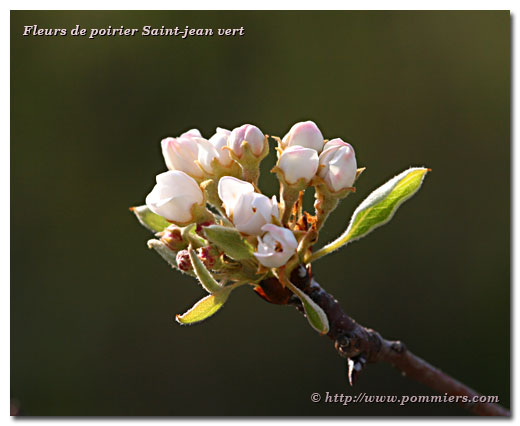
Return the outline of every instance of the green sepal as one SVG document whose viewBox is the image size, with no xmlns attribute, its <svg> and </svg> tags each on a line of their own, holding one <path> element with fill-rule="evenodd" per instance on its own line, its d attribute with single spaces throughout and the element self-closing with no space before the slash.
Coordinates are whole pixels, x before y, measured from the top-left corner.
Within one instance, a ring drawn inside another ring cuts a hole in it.
<svg viewBox="0 0 520 426">
<path fill-rule="evenodd" d="M 224 147 L 224 149 L 228 149 L 232 159 L 239 164 L 242 169 L 242 179 L 252 183 L 256 186 L 260 172 L 259 166 L 261 161 L 267 156 L 269 152 L 268 135 L 264 135 L 264 141 L 262 151 L 259 155 L 254 154 L 249 143 L 245 140 L 241 142 L 242 153 L 240 157 L 229 147 Z"/>
</svg>

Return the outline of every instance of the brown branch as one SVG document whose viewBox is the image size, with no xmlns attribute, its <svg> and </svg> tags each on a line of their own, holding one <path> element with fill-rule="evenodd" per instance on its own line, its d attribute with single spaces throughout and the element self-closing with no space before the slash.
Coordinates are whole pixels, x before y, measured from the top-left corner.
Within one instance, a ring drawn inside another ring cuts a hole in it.
<svg viewBox="0 0 520 426">
<path fill-rule="evenodd" d="M 347 358 L 350 384 L 354 384 L 366 363 L 388 362 L 407 376 L 412 378 L 442 394 L 446 394 L 450 396 L 467 396 L 469 401 L 482 395 L 428 363 L 408 350 L 402 342 L 385 340 L 378 332 L 361 326 L 344 312 L 336 299 L 328 293 L 312 278 L 304 267 L 300 267 L 294 270 L 290 280 L 313 299 L 324 311 L 328 317 L 330 328 L 328 335 L 334 342 L 335 348 L 340 356 Z M 460 397 L 459 403 L 474 414 L 488 416 L 511 416 L 510 412 L 498 404 L 486 402 L 462 402 Z M 291 297 L 287 303 L 295 305 L 302 313 L 303 309 L 297 297 Z M 262 285 L 263 291 L 267 288 Z"/>
</svg>

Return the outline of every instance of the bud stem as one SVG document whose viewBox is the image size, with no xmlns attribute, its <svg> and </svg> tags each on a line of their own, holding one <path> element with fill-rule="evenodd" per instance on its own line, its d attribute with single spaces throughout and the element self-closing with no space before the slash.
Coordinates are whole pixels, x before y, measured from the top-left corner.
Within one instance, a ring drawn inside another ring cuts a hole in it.
<svg viewBox="0 0 520 426">
<path fill-rule="evenodd" d="M 283 211 L 282 222 L 283 224 L 287 224 L 291 215 L 294 204 L 298 200 L 299 196 L 300 190 L 292 187 L 286 184 L 280 184 L 280 197 L 283 203 L 282 207 Z"/>
<path fill-rule="evenodd" d="M 339 202 L 339 198 L 332 196 L 321 190 L 317 185 L 315 195 L 316 200 L 314 206 L 315 206 L 317 218 L 316 229 L 320 230 L 323 225 L 331 212 L 336 208 Z"/>
<path fill-rule="evenodd" d="M 258 184 L 258 180 L 260 172 L 258 165 L 241 164 L 242 170 L 242 174 L 243 180 L 247 181 L 251 183 L 256 186 Z"/>
</svg>

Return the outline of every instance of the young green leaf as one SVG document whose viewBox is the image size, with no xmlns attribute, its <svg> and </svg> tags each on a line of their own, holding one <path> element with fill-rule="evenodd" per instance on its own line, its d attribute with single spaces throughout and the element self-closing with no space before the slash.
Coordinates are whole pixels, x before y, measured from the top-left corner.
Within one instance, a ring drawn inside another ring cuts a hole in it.
<svg viewBox="0 0 520 426">
<path fill-rule="evenodd" d="M 177 268 L 176 253 L 169 248 L 162 242 L 156 239 L 152 239 L 147 242 L 148 247 L 155 250 L 157 253 L 173 267 Z"/>
<path fill-rule="evenodd" d="M 176 316 L 176 320 L 181 324 L 193 324 L 204 320 L 211 316 L 215 313 L 223 306 L 234 287 L 232 286 L 222 288 L 218 291 L 205 297 L 197 302 L 193 307 L 183 314 Z"/>
<path fill-rule="evenodd" d="M 231 258 L 239 261 L 247 259 L 252 257 L 254 249 L 241 235 L 235 228 L 221 226 L 219 225 L 212 225 L 204 228 L 204 232 L 209 241 L 210 241 L 222 250 Z"/>
<path fill-rule="evenodd" d="M 134 213 L 141 224 L 149 230 L 153 232 L 158 232 L 162 231 L 167 228 L 170 224 L 167 220 L 160 216 L 154 213 L 145 205 L 142 206 L 129 208 Z"/>
<path fill-rule="evenodd" d="M 285 285 L 299 297 L 303 305 L 306 315 L 309 322 L 312 327 L 321 334 L 326 334 L 329 330 L 329 324 L 328 319 L 325 313 L 320 306 L 315 303 L 310 297 L 297 287 L 292 284 L 289 280 L 284 280 Z"/>
<path fill-rule="evenodd" d="M 398 207 L 416 193 L 420 187 L 429 168 L 411 168 L 396 176 L 374 191 L 362 202 L 354 212 L 348 227 L 342 235 L 337 239 L 316 252 L 307 260 L 308 264 L 329 253 L 340 248 L 350 242 L 354 241 L 363 237 L 378 227 L 387 223 L 393 216 Z"/>
<path fill-rule="evenodd" d="M 207 269 L 203 263 L 198 257 L 194 249 L 191 246 L 188 251 L 189 251 L 190 259 L 198 279 L 204 289 L 209 293 L 216 293 L 223 289 L 222 288 Z"/>
</svg>

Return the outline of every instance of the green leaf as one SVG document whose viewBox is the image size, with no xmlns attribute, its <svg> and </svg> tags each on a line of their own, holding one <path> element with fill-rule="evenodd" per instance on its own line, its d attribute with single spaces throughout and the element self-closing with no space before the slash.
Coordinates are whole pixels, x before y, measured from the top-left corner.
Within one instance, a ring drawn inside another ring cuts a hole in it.
<svg viewBox="0 0 520 426">
<path fill-rule="evenodd" d="M 252 245 L 247 242 L 235 228 L 228 227 L 217 225 L 212 225 L 204 228 L 205 234 L 209 241 L 210 241 L 223 251 L 226 255 L 235 260 L 242 260 L 247 259 L 253 256 L 254 249 Z"/>
<path fill-rule="evenodd" d="M 155 250 L 161 257 L 169 263 L 172 267 L 177 268 L 176 256 L 176 252 L 173 251 L 169 248 L 162 242 L 156 239 L 152 239 L 147 242 L 148 247 Z"/>
<path fill-rule="evenodd" d="M 323 256 L 336 250 L 350 242 L 357 240 L 365 236 L 375 229 L 387 223 L 393 216 L 395 212 L 402 203 L 410 198 L 417 192 L 421 185 L 427 172 L 431 170 L 424 168 L 411 168 L 396 176 L 374 191 L 362 202 L 354 212 L 348 227 L 342 235 L 337 239 L 316 252 L 306 261 L 309 263 L 318 259 Z"/>
<path fill-rule="evenodd" d="M 288 280 L 284 280 L 285 285 L 299 297 L 302 302 L 307 318 L 310 324 L 314 329 L 322 334 L 328 333 L 329 329 L 329 324 L 328 319 L 325 313 L 320 306 L 315 303 L 310 297 L 297 287 Z"/>
<path fill-rule="evenodd" d="M 145 205 L 142 206 L 129 208 L 134 213 L 141 224 L 149 230 L 153 232 L 160 232 L 167 228 L 170 224 L 167 220 L 160 216 L 154 213 Z"/>
<path fill-rule="evenodd" d="M 218 291 L 205 297 L 197 302 L 193 307 L 183 314 L 176 316 L 176 320 L 181 324 L 193 324 L 204 320 L 208 318 L 218 311 L 225 303 L 234 287 L 232 286 L 222 288 Z"/>
<path fill-rule="evenodd" d="M 204 289 L 209 293 L 216 293 L 223 289 L 222 288 L 207 269 L 203 263 L 198 257 L 194 249 L 190 246 L 189 251 L 190 259 L 198 279 Z"/>
</svg>

